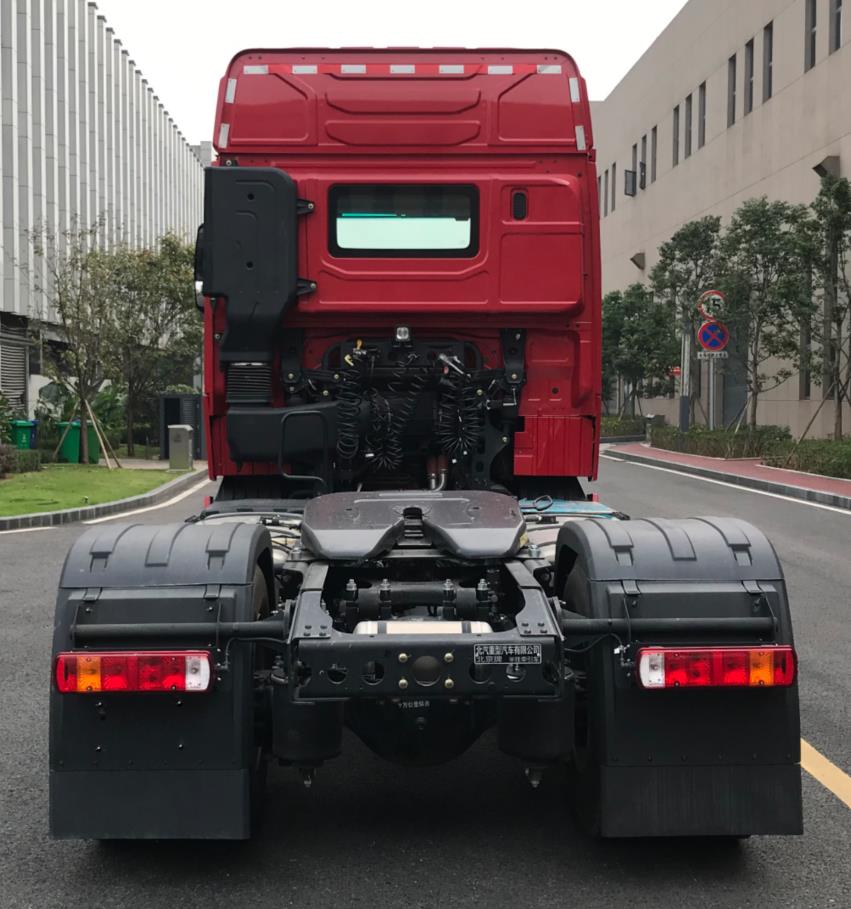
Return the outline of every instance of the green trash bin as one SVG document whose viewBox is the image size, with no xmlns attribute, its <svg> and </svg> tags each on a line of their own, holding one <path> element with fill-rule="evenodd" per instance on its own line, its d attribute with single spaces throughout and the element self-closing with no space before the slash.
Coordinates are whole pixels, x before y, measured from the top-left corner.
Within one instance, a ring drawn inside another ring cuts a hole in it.
<svg viewBox="0 0 851 909">
<path fill-rule="evenodd" d="M 80 425 L 79 421 L 74 421 L 73 423 L 63 422 L 57 424 L 60 430 L 60 434 L 65 433 L 64 438 L 59 449 L 58 460 L 65 463 L 79 463 L 80 457 Z M 64 433 L 67 426 L 68 432 Z"/>
<path fill-rule="evenodd" d="M 18 449 L 30 449 L 30 443 L 33 425 L 31 421 L 25 420 L 11 420 L 12 445 Z"/>
</svg>

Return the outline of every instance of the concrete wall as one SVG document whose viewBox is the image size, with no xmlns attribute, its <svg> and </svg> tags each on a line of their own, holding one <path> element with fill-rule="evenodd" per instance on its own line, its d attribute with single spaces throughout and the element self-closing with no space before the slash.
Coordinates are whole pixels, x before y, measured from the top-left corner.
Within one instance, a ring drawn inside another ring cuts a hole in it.
<svg viewBox="0 0 851 909">
<path fill-rule="evenodd" d="M 816 64 L 805 73 L 807 0 L 691 0 L 605 101 L 594 104 L 594 127 L 602 186 L 617 163 L 616 208 L 602 218 L 603 283 L 604 293 L 647 278 L 658 257 L 658 249 L 683 223 L 711 213 L 726 219 L 746 199 L 762 196 L 809 204 L 818 192 L 820 180 L 812 168 L 828 157 L 839 157 L 840 172 L 851 177 L 851 4 L 846 1 L 838 50 L 831 51 L 831 15 L 836 0 L 816 0 Z M 821 388 L 813 384 L 810 399 L 803 398 L 797 377 L 764 396 L 759 415 L 761 422 L 783 424 L 801 432 L 820 403 Z M 647 185 L 635 198 L 624 196 L 624 171 L 632 168 L 632 146 L 637 143 L 640 161 L 643 135 L 648 137 Z M 773 25 L 772 96 L 764 101 L 765 27 Z M 754 40 L 753 111 L 745 113 L 746 43 Z M 735 124 L 728 126 L 729 58 L 736 54 Z M 698 149 L 699 86 L 706 84 L 706 144 Z M 686 98 L 692 95 L 692 154 L 686 158 Z M 832 410 L 826 406 L 814 428 L 814 435 L 825 435 L 832 426 Z M 657 175 L 651 183 L 650 145 L 653 127 L 657 129 Z M 675 417 L 676 401 L 652 401 L 649 409 Z M 679 106 L 679 163 L 674 165 L 674 107 Z M 630 261 L 637 257 L 645 262 L 642 270 Z"/>
<path fill-rule="evenodd" d="M 150 245 L 168 230 L 190 240 L 202 218 L 203 165 L 94 3 L 83 0 L 1 0 L 0 5 L 0 101 L 3 110 L 0 143 L 0 387 L 16 396 L 21 382 L 20 349 L 23 343 L 29 361 L 31 351 L 20 333 L 35 316 L 52 319 L 35 289 L 45 282 L 40 263 L 32 256 L 28 235 L 41 224 L 58 234 L 74 226 L 90 226 L 104 218 L 104 244 Z M 24 375 L 24 387 L 38 387 Z"/>
</svg>

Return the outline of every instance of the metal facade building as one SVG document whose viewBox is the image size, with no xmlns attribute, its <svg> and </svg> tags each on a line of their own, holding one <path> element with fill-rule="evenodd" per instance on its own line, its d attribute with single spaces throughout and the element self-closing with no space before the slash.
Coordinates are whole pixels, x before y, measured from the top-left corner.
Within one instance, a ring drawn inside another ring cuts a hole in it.
<svg viewBox="0 0 851 909">
<path fill-rule="evenodd" d="M 624 289 L 633 282 L 646 282 L 661 245 L 688 221 L 710 214 L 721 216 L 725 224 L 743 201 L 760 196 L 808 205 L 818 193 L 820 170 L 851 177 L 851 3 L 829 0 L 690 0 L 608 97 L 592 107 L 598 158 L 604 292 Z M 801 433 L 820 405 L 824 387 L 807 374 L 795 376 L 761 397 L 758 418 L 761 423 L 785 425 Z M 725 418 L 734 418 L 741 405 L 742 388 L 729 380 L 718 392 L 724 395 Z M 676 423 L 677 400 L 656 399 L 646 404 L 645 412 L 662 413 Z M 824 407 L 817 418 L 810 435 L 826 435 L 832 427 L 832 407 Z M 708 376 L 705 364 L 698 382 L 705 410 L 708 394 Z"/>
<path fill-rule="evenodd" d="M 38 358 L 28 341 L 30 320 L 51 317 L 35 289 L 43 282 L 31 250 L 30 233 L 41 225 L 58 234 L 75 226 L 92 226 L 102 218 L 106 245 L 123 242 L 137 247 L 151 245 L 168 230 L 190 239 L 202 217 L 203 167 L 198 157 L 94 3 L 83 0 L 0 0 L 0 97 L 2 101 L 2 135 L 0 139 L 0 172 L 2 176 L 2 229 L 0 255 L 0 387 L 14 402 L 32 409 L 39 385 L 47 381 L 38 375 Z"/>
</svg>

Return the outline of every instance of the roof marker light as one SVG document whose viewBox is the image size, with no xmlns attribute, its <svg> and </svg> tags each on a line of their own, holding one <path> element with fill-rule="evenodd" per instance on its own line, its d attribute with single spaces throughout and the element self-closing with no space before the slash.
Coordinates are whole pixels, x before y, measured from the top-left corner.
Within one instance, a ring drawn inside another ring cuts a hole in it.
<svg viewBox="0 0 851 909">
<path fill-rule="evenodd" d="M 235 95 L 237 84 L 237 79 L 233 78 L 228 78 L 225 96 L 225 103 L 234 103 Z"/>
<path fill-rule="evenodd" d="M 740 688 L 789 687 L 795 682 L 797 670 L 795 650 L 790 646 L 765 645 L 757 647 L 699 648 L 695 647 L 673 648 L 640 648 L 637 658 L 637 673 L 639 684 L 646 689 L 663 689 L 695 687 L 714 688 Z"/>
<path fill-rule="evenodd" d="M 561 65 L 555 64 L 537 64 L 537 73 L 550 75 L 561 74 L 562 70 Z"/>
<path fill-rule="evenodd" d="M 439 64 L 439 74 L 465 74 L 465 68 L 464 64 Z"/>
<path fill-rule="evenodd" d="M 569 81 L 571 102 L 577 103 L 581 100 L 581 96 L 579 80 L 575 77 L 571 77 Z"/>
<path fill-rule="evenodd" d="M 489 75 L 508 75 L 513 74 L 513 65 L 499 65 L 493 64 L 488 66 L 487 71 Z"/>
<path fill-rule="evenodd" d="M 245 65 L 243 68 L 243 75 L 267 75 L 269 72 L 269 66 L 264 64 L 265 65 Z"/>
<path fill-rule="evenodd" d="M 292 64 L 292 73 L 296 75 L 301 74 L 305 75 L 310 74 L 317 74 L 317 64 Z"/>
<path fill-rule="evenodd" d="M 137 692 L 167 692 L 171 691 L 202 692 L 209 690 L 211 682 L 211 669 L 209 653 L 202 651 L 128 651 L 106 652 L 82 651 L 61 653 L 57 657 L 55 667 L 55 680 L 58 691 L 66 693 Z"/>
<path fill-rule="evenodd" d="M 341 64 L 340 69 L 341 73 L 346 74 L 362 74 L 366 73 L 366 64 Z"/>
<path fill-rule="evenodd" d="M 220 126 L 218 146 L 221 148 L 227 147 L 229 136 L 229 124 L 223 122 Z"/>
<path fill-rule="evenodd" d="M 584 125 L 577 125 L 575 131 L 577 151 L 585 151 L 587 148 L 587 143 Z"/>
</svg>

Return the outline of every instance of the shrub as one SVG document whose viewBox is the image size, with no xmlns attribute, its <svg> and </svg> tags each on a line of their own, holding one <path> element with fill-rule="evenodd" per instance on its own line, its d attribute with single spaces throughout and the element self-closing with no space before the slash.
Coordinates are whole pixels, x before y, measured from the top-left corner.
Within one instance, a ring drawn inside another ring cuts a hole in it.
<svg viewBox="0 0 851 909">
<path fill-rule="evenodd" d="M 15 449 L 8 445 L 4 445 L 0 444 L 0 479 L 12 472 L 13 460 Z"/>
<path fill-rule="evenodd" d="M 767 465 L 835 477 L 851 479 L 851 438 L 840 441 L 828 440 L 805 440 L 796 447 L 794 442 L 777 443 L 770 450 L 764 460 Z"/>
<path fill-rule="evenodd" d="M 7 398 L 0 391 L 0 445 L 10 442 L 11 438 L 10 432 L 11 428 L 10 423 L 14 416 L 13 410 Z"/>
<path fill-rule="evenodd" d="M 651 431 L 651 443 L 654 447 L 711 457 L 726 458 L 756 458 L 761 457 L 778 445 L 792 440 L 788 429 L 776 426 L 762 426 L 754 429 L 742 428 L 738 432 L 731 430 L 709 430 L 703 427 L 694 427 L 684 434 L 674 427 L 653 427 Z"/>
<path fill-rule="evenodd" d="M 626 436 L 643 436 L 645 433 L 645 420 L 641 417 L 625 417 L 603 416 L 601 423 L 601 433 L 604 438 Z"/>
<path fill-rule="evenodd" d="M 20 449 L 5 445 L 0 445 L 0 477 L 10 474 L 32 472 L 40 470 L 42 462 L 40 452 L 36 450 Z"/>
<path fill-rule="evenodd" d="M 39 471 L 41 468 L 41 458 L 39 450 L 20 449 L 16 449 L 14 453 L 14 463 L 12 472 L 17 473 L 23 473 Z"/>
</svg>

